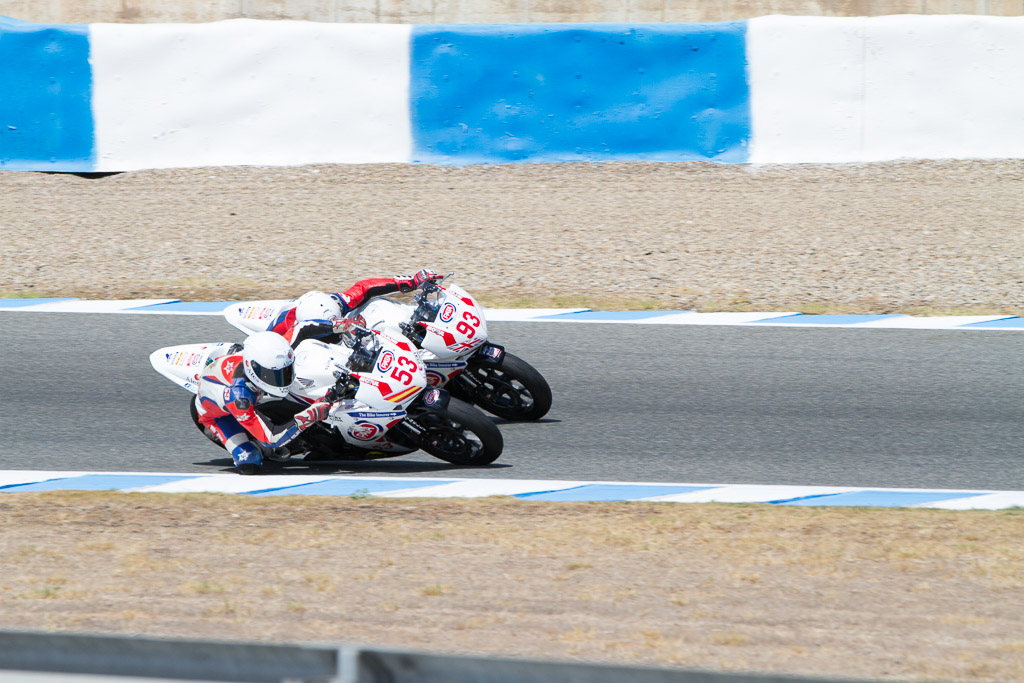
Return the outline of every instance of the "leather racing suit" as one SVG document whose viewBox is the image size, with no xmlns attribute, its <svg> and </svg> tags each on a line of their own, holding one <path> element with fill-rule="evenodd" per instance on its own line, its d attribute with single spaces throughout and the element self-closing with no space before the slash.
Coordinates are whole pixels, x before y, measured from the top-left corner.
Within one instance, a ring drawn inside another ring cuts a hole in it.
<svg viewBox="0 0 1024 683">
<path fill-rule="evenodd" d="M 432 271 L 424 269 L 412 276 L 400 276 L 392 278 L 379 278 L 360 280 L 343 292 L 331 294 L 339 303 L 343 317 L 370 299 L 397 292 L 409 292 L 428 280 L 435 280 L 441 277 Z M 348 329 L 349 325 L 329 320 L 296 320 L 296 307 L 292 306 L 279 314 L 268 326 L 267 330 L 280 334 L 295 348 L 305 339 L 316 338 L 328 343 L 339 343 L 340 333 Z"/>
<path fill-rule="evenodd" d="M 230 353 L 213 361 L 200 376 L 195 401 L 198 422 L 208 436 L 231 454 L 234 465 L 243 473 L 255 473 L 262 465 L 262 452 L 285 446 L 318 420 L 325 418 L 330 403 L 318 403 L 297 414 L 294 419 L 283 425 L 275 425 L 257 410 L 256 405 L 263 393 L 247 381 L 242 366 L 243 358 L 241 353 Z"/>
</svg>

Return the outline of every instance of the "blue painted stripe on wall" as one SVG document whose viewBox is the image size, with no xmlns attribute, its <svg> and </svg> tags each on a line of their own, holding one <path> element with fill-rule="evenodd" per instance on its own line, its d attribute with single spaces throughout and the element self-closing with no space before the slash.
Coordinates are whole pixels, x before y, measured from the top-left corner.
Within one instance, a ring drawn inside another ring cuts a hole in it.
<svg viewBox="0 0 1024 683">
<path fill-rule="evenodd" d="M 0 170 L 32 170 L 91 171 L 95 166 L 95 133 L 91 106 L 92 74 L 89 59 L 88 25 L 39 25 L 0 16 Z"/>
<path fill-rule="evenodd" d="M 417 26 L 412 33 L 410 103 L 414 142 L 413 161 L 446 164 L 634 160 L 680 161 L 706 159 L 737 163 L 747 161 L 751 127 L 745 49 L 746 21 L 705 24 L 533 24 L 434 26 Z"/>
</svg>

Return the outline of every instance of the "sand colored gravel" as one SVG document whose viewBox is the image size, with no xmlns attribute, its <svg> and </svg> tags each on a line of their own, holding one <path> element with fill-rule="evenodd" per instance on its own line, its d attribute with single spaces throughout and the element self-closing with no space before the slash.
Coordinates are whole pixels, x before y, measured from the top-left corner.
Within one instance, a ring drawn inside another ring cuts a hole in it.
<svg viewBox="0 0 1024 683">
<path fill-rule="evenodd" d="M 926 162 L 822 166 L 738 166 L 703 163 L 550 164 L 455 167 L 396 165 L 186 169 L 136 172 L 90 180 L 68 175 L 0 172 L 0 294 L 76 295 L 109 298 L 144 296 L 184 298 L 290 297 L 307 289 L 343 287 L 359 278 L 409 272 L 423 265 L 458 273 L 459 281 L 490 304 L 535 303 L 629 307 L 870 312 L 1024 312 L 1024 160 L 976 162 Z"/>
</svg>

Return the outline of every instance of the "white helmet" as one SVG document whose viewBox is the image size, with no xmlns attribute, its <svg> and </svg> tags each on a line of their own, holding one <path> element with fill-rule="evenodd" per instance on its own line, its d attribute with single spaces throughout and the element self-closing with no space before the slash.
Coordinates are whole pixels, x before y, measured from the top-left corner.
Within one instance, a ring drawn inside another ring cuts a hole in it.
<svg viewBox="0 0 1024 683">
<path fill-rule="evenodd" d="M 296 321 L 317 320 L 328 320 L 342 317 L 341 306 L 335 298 L 320 291 L 310 291 L 299 297 L 296 301 Z"/>
<path fill-rule="evenodd" d="M 277 333 L 268 331 L 254 334 L 245 339 L 242 351 L 244 372 L 248 380 L 261 390 L 275 397 L 285 397 L 294 376 L 294 352 L 286 340 Z"/>
</svg>

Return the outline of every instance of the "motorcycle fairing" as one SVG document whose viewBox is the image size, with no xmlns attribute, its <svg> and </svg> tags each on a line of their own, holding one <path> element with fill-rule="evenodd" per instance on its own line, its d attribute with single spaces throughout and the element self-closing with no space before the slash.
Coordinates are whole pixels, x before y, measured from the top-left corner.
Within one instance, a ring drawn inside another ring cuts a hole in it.
<svg viewBox="0 0 1024 683">
<path fill-rule="evenodd" d="M 438 288 L 437 311 L 432 320 L 418 322 L 425 332 L 421 347 L 427 359 L 449 359 L 461 357 L 485 343 L 488 334 L 485 313 L 466 291 L 455 285 Z M 385 297 L 380 297 L 367 302 L 352 314 L 362 316 L 369 328 L 397 337 L 402 335 L 401 324 L 411 319 L 415 306 L 408 303 Z"/>
<path fill-rule="evenodd" d="M 289 389 L 291 397 L 304 403 L 320 400 L 344 372 L 358 379 L 359 385 L 354 397 L 338 403 L 325 421 L 336 429 L 348 443 L 361 448 L 396 453 L 410 452 L 414 450 L 388 441 L 384 436 L 390 429 L 406 418 L 405 405 L 427 386 L 427 380 L 418 354 L 406 338 L 394 339 L 385 334 L 375 334 L 371 338 L 376 349 L 369 358 L 372 362 L 369 370 L 362 372 L 349 371 L 348 361 L 357 350 L 343 345 L 328 344 L 312 339 L 301 342 L 296 349 L 296 377 Z"/>
<path fill-rule="evenodd" d="M 386 333 L 392 337 L 403 337 L 400 326 L 401 323 L 409 319 L 414 307 L 407 303 L 386 297 L 380 297 L 371 300 L 351 313 L 349 317 L 356 319 L 362 318 L 364 325 L 373 330 Z"/>
<path fill-rule="evenodd" d="M 189 344 L 162 348 L 150 354 L 150 361 L 155 370 L 175 383 L 195 394 L 200 376 L 207 366 L 225 354 L 233 344 L 229 342 L 219 342 L 217 343 Z"/>
<path fill-rule="evenodd" d="M 325 422 L 334 426 L 342 435 L 346 442 L 361 448 L 375 449 L 391 452 L 409 452 L 411 449 L 392 443 L 385 438 L 386 433 L 393 427 L 404 420 L 407 415 L 406 411 L 384 411 L 350 410 L 340 405 L 330 413 Z"/>
<path fill-rule="evenodd" d="M 279 316 L 294 305 L 294 300 L 260 300 L 234 303 L 224 308 L 224 316 L 231 325 L 248 335 L 269 330 Z"/>
<path fill-rule="evenodd" d="M 424 363 L 428 384 L 433 387 L 442 388 L 450 381 L 468 366 L 468 362 L 463 360 L 455 361 L 444 361 L 426 360 Z"/>
<path fill-rule="evenodd" d="M 438 302 L 438 314 L 432 322 L 419 322 L 426 332 L 422 347 L 439 359 L 460 356 L 484 343 L 488 335 L 485 315 L 475 301 L 460 287 L 452 285 L 440 288 L 443 295 Z"/>
</svg>

